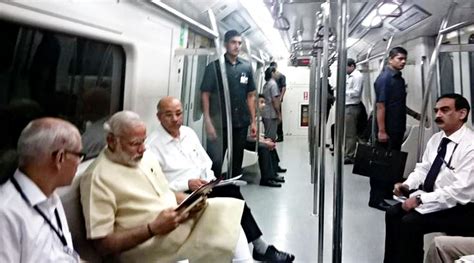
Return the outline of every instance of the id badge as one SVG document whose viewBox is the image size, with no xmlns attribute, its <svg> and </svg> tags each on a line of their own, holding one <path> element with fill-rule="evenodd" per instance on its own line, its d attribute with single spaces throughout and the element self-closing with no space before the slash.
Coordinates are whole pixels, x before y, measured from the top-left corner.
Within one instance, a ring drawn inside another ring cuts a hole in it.
<svg viewBox="0 0 474 263">
<path fill-rule="evenodd" d="M 243 84 L 248 84 L 248 78 L 245 73 L 242 73 L 240 79 L 240 83 Z"/>
</svg>

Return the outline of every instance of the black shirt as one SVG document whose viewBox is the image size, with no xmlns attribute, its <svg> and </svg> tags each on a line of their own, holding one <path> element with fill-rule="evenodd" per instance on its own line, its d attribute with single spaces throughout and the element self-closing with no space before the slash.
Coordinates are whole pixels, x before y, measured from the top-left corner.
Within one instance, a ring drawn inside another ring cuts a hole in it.
<svg viewBox="0 0 474 263">
<path fill-rule="evenodd" d="M 227 77 L 229 88 L 231 104 L 232 120 L 232 124 L 233 128 L 238 128 L 247 127 L 250 123 L 250 115 L 247 102 L 247 94 L 255 90 L 255 86 L 252 69 L 250 63 L 240 58 L 237 58 L 236 64 L 232 64 L 225 55 L 225 60 Z M 206 68 L 202 83 L 200 88 L 202 92 L 210 92 L 209 112 L 215 128 L 220 129 L 227 127 L 224 100 L 224 95 L 219 64 L 218 59 L 208 65 Z"/>
<path fill-rule="evenodd" d="M 403 136 L 406 128 L 406 87 L 405 82 L 400 71 L 394 70 L 387 66 L 386 66 L 383 72 L 382 72 L 375 81 L 376 103 L 384 103 L 385 107 L 385 127 L 388 135 Z"/>
<path fill-rule="evenodd" d="M 287 87 L 286 86 L 286 76 L 281 73 L 280 72 L 280 77 L 277 79 L 276 80 L 280 93 L 282 93 L 283 88 Z"/>
</svg>

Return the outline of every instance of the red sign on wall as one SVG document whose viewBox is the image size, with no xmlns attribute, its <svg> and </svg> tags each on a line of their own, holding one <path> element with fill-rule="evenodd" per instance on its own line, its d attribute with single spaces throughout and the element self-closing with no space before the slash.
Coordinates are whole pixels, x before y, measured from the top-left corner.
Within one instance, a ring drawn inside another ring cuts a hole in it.
<svg viewBox="0 0 474 263">
<path fill-rule="evenodd" d="M 308 91 L 304 91 L 303 96 L 304 101 L 307 101 L 309 97 L 309 92 Z"/>
</svg>

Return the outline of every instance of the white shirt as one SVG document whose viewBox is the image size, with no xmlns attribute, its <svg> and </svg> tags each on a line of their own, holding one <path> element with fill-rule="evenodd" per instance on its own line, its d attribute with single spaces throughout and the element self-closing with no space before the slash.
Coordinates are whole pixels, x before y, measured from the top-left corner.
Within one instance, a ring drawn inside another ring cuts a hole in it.
<svg viewBox="0 0 474 263">
<path fill-rule="evenodd" d="M 189 179 L 202 179 L 208 181 L 215 179 L 212 169 L 211 168 L 213 163 L 202 146 L 195 132 L 191 128 L 181 125 L 179 132 L 179 138 L 173 138 L 163 127 L 160 122 L 157 129 L 148 136 L 146 143 L 147 149 L 155 154 L 166 177 L 169 182 L 169 187 L 174 191 L 184 191 L 189 190 L 188 183 Z"/>
<path fill-rule="evenodd" d="M 434 185 L 434 191 L 429 193 L 421 193 L 421 198 L 422 204 L 415 209 L 422 214 L 434 212 L 454 207 L 458 204 L 466 204 L 474 201 L 474 132 L 464 125 L 459 129 L 448 137 L 443 131 L 437 133 L 432 136 L 428 142 L 426 149 L 423 155 L 422 162 L 417 164 L 414 171 L 410 174 L 404 184 L 408 185 L 410 189 L 417 189 L 420 185 L 424 183 L 426 176 L 437 155 L 437 151 L 442 138 L 446 137 L 452 141 L 447 144 L 447 150 L 444 159 L 447 162 L 442 165 Z M 451 169 L 445 165 L 451 160 Z"/>
<path fill-rule="evenodd" d="M 355 69 L 354 69 L 352 73 L 347 76 L 346 81 L 346 100 L 345 104 L 348 105 L 352 105 L 359 104 L 361 100 L 361 96 L 363 87 L 363 76 L 359 70 Z"/>
<path fill-rule="evenodd" d="M 78 258 L 70 255 L 66 251 L 72 251 L 73 245 L 67 222 L 62 204 L 57 194 L 53 193 L 50 197 L 46 197 L 34 182 L 21 172 L 17 170 L 14 175 L 21 189 L 31 203 L 31 206 L 25 201 L 10 180 L 0 186 L 0 262 L 78 262 Z M 54 211 L 57 209 L 61 223 L 62 232 L 66 239 L 68 245 L 68 249 L 65 248 L 59 238 L 40 214 L 32 207 L 36 204 L 42 212 L 46 215 L 54 226 L 59 229 Z"/>
</svg>

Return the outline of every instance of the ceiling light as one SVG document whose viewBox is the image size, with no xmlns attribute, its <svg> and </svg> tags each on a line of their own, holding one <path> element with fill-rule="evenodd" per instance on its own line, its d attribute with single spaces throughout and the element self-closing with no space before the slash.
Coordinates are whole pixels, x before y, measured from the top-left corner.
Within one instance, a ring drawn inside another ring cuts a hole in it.
<svg viewBox="0 0 474 263">
<path fill-rule="evenodd" d="M 392 3 L 385 3 L 383 4 L 377 8 L 377 12 L 379 16 L 388 16 L 392 14 L 393 12 L 399 8 L 399 5 Z"/>
<path fill-rule="evenodd" d="M 362 26 L 367 27 L 377 27 L 377 26 L 381 25 L 382 19 L 381 17 L 377 15 L 377 10 L 372 10 L 369 14 L 361 23 Z"/>
</svg>

